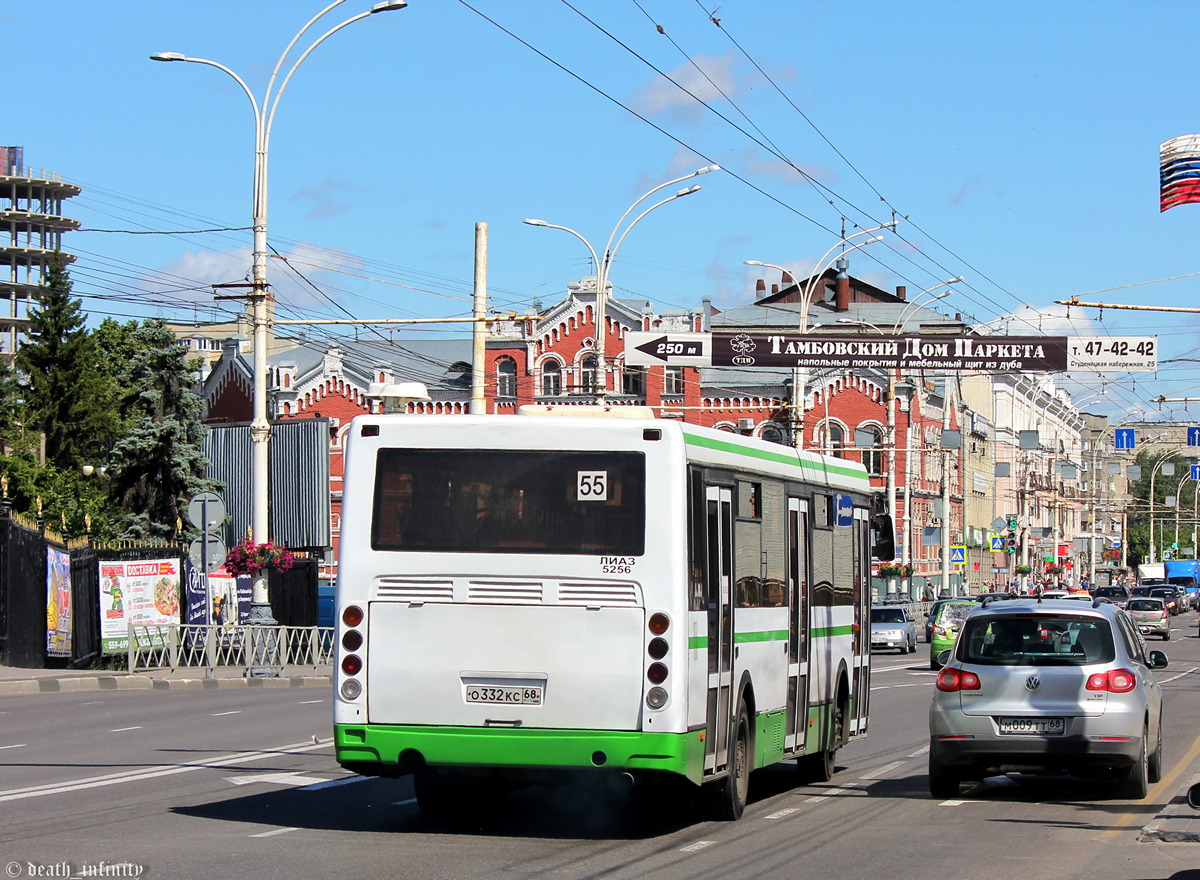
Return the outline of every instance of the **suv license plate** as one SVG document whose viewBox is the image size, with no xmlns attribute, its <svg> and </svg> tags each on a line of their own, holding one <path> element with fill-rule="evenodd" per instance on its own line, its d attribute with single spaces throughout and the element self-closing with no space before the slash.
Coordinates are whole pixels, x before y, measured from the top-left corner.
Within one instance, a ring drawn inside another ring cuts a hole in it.
<svg viewBox="0 0 1200 880">
<path fill-rule="evenodd" d="M 465 692 L 466 701 L 470 703 L 513 704 L 522 704 L 541 705 L 543 691 L 541 686 L 497 686 L 467 685 Z"/>
<path fill-rule="evenodd" d="M 1059 717 L 1032 718 L 1014 717 L 1001 717 L 999 721 L 999 734 L 1004 735 L 1063 735 L 1065 731 L 1065 718 Z"/>
</svg>

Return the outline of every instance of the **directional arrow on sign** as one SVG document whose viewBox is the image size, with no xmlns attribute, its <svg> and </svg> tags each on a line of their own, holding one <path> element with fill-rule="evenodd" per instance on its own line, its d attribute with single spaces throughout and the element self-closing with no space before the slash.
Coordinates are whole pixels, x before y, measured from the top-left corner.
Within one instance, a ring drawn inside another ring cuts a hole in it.
<svg viewBox="0 0 1200 880">
<path fill-rule="evenodd" d="M 667 334 L 632 331 L 625 334 L 625 344 L 626 363 L 630 365 L 653 365 L 706 366 L 711 365 L 711 334 L 701 333 L 689 333 Z"/>
</svg>

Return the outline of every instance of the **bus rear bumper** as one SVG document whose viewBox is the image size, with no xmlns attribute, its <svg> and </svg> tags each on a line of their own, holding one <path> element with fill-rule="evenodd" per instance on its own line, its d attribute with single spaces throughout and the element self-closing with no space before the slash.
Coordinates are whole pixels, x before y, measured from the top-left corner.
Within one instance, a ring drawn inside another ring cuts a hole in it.
<svg viewBox="0 0 1200 880">
<path fill-rule="evenodd" d="M 598 730 L 527 729 L 345 724 L 333 726 L 336 761 L 347 769 L 366 775 L 400 776 L 427 767 L 485 769 L 613 770 L 646 773 L 665 773 L 685 776 L 699 784 L 702 772 L 704 747 L 703 732 L 695 731 L 685 734 Z"/>
</svg>

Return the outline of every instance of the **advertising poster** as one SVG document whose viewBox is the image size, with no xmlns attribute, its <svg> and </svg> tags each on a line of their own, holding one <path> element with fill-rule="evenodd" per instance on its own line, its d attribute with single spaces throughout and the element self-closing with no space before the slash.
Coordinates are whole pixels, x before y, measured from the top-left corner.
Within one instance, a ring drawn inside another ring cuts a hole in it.
<svg viewBox="0 0 1200 880">
<path fill-rule="evenodd" d="M 47 635 L 46 650 L 48 654 L 61 655 L 69 655 L 72 647 L 72 614 L 70 564 L 69 553 L 52 548 L 47 548 L 47 614 L 46 629 Z"/>
<path fill-rule="evenodd" d="M 128 625 L 154 625 L 177 624 L 180 618 L 180 574 L 179 559 L 171 559 L 126 561 L 104 561 L 100 563 L 100 600 L 99 604 L 101 647 L 102 653 L 119 653 L 129 649 Z"/>
<path fill-rule="evenodd" d="M 208 576 L 211 622 L 213 626 L 223 628 L 218 630 L 218 643 L 225 648 L 236 647 L 240 648 L 244 634 L 239 625 L 246 623 L 249 616 L 253 580 L 249 577 L 235 577 L 222 566 Z"/>
</svg>

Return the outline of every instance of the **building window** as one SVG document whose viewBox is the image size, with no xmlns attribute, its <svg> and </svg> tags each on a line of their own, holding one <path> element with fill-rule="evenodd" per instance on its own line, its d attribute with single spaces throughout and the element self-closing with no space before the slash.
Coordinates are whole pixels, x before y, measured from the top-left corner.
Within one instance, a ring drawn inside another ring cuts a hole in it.
<svg viewBox="0 0 1200 880">
<path fill-rule="evenodd" d="M 542 367 L 542 392 L 543 396 L 556 396 L 561 395 L 562 391 L 561 365 L 556 360 L 549 360 L 544 363 Z"/>
<path fill-rule="evenodd" d="M 645 387 L 646 367 L 642 366 L 625 366 L 623 372 L 623 392 L 628 395 L 633 395 L 640 396 L 645 394 Z"/>
<path fill-rule="evenodd" d="M 683 367 L 675 366 L 668 366 L 664 368 L 664 386 L 663 393 L 669 395 L 680 395 L 684 394 L 684 378 Z"/>
<path fill-rule="evenodd" d="M 501 397 L 515 397 L 517 390 L 516 362 L 509 358 L 504 358 L 497 362 L 497 395 Z"/>
<path fill-rule="evenodd" d="M 844 432 L 841 426 L 835 423 L 826 421 L 818 427 L 817 440 L 819 449 L 822 453 L 839 457 L 844 457 Z"/>
<path fill-rule="evenodd" d="M 772 424 L 768 424 L 762 430 L 760 434 L 760 438 L 768 442 L 780 444 L 785 443 L 785 435 L 779 426 Z"/>
<path fill-rule="evenodd" d="M 597 359 L 595 355 L 587 355 L 580 361 L 579 368 L 577 390 L 581 393 L 598 393 Z"/>
<path fill-rule="evenodd" d="M 885 467 L 885 461 L 883 433 L 878 426 L 867 426 L 859 429 L 858 434 L 865 436 L 858 438 L 860 443 L 864 439 L 870 439 L 863 446 L 861 453 L 861 460 L 870 475 L 883 475 Z"/>
</svg>

